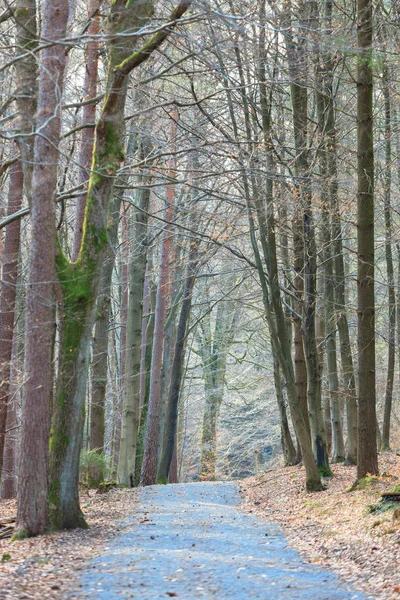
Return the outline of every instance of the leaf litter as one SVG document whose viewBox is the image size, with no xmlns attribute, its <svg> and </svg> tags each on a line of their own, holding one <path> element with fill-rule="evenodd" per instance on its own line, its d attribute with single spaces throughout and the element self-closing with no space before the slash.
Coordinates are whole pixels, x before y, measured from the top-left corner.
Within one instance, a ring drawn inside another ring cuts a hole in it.
<svg viewBox="0 0 400 600">
<path fill-rule="evenodd" d="M 392 490 L 400 484 L 400 456 L 388 452 L 379 455 L 381 477 L 367 477 L 362 486 L 350 491 L 356 479 L 356 468 L 337 464 L 331 465 L 334 475 L 327 483 L 327 490 L 308 494 L 304 489 L 305 467 L 277 467 L 257 476 L 243 480 L 240 484 L 244 510 L 280 525 L 285 533 L 288 543 L 310 562 L 332 569 L 343 579 L 365 594 L 367 598 L 383 600 L 400 599 L 400 524 L 399 511 L 389 510 L 378 514 L 371 511 L 371 507 L 379 502 L 382 494 Z"/>
<path fill-rule="evenodd" d="M 50 533 L 34 538 L 29 538 L 13 542 L 9 539 L 0 539 L 0 600 L 59 600 L 74 587 L 82 569 L 86 567 L 88 562 L 96 556 L 101 555 L 111 537 L 123 531 L 124 527 L 123 520 L 136 512 L 137 500 L 137 491 L 129 489 L 115 489 L 97 496 L 94 489 L 81 495 L 81 507 L 90 528 L 86 530 L 79 529 Z M 0 500 L 0 523 L 5 523 L 16 515 L 16 500 Z"/>
</svg>

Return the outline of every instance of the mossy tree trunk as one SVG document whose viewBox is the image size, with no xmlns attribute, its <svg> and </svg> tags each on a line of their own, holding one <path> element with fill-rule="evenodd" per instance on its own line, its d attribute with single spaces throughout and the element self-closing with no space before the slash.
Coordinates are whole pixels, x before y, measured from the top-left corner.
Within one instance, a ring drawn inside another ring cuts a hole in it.
<svg viewBox="0 0 400 600">
<path fill-rule="evenodd" d="M 85 406 L 85 395 L 91 334 L 95 316 L 95 302 L 100 281 L 101 268 L 107 252 L 109 227 L 108 218 L 109 205 L 113 196 L 115 176 L 124 158 L 122 143 L 126 94 L 131 71 L 147 59 L 169 34 L 170 29 L 159 32 L 149 39 L 141 49 L 133 51 L 137 38 L 117 34 L 138 29 L 148 22 L 153 12 L 152 2 L 114 0 L 107 25 L 110 43 L 106 94 L 101 114 L 96 127 L 95 145 L 87 199 L 83 237 L 78 257 L 74 263 L 69 263 L 60 248 L 57 258 L 57 268 L 62 299 L 60 310 L 61 321 L 58 382 L 54 406 L 50 452 L 50 522 L 53 529 L 81 527 L 86 525 L 79 504 L 78 488 L 79 476 L 79 455 L 82 444 Z M 176 7 L 169 19 L 175 23 L 188 8 L 187 2 Z"/>
<path fill-rule="evenodd" d="M 114 269 L 118 234 L 118 230 L 121 202 L 121 193 L 117 192 L 114 196 L 109 214 L 109 242 L 104 264 L 102 266 L 101 281 L 96 306 L 96 320 L 92 344 L 91 381 L 89 449 L 100 453 L 104 451 L 105 418 L 105 406 L 107 383 L 110 310 L 112 274 Z M 104 472 L 101 468 L 93 467 L 89 473 L 89 484 L 93 487 L 97 487 L 104 480 Z"/>
</svg>

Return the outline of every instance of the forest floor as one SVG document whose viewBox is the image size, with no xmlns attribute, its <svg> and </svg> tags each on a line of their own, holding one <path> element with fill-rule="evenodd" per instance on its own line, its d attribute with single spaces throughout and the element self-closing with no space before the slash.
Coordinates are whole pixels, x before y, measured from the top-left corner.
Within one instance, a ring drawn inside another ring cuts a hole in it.
<svg viewBox="0 0 400 600">
<path fill-rule="evenodd" d="M 240 485 L 245 511 L 261 517 L 269 522 L 275 522 L 281 526 L 290 545 L 298 551 L 311 562 L 331 569 L 357 589 L 380 600 L 400 599 L 400 510 L 380 513 L 369 513 L 369 506 L 377 503 L 382 493 L 393 490 L 400 482 L 400 457 L 392 453 L 380 454 L 380 478 L 366 478 L 364 488 L 349 491 L 356 478 L 356 469 L 339 464 L 331 466 L 335 476 L 328 481 L 326 492 L 306 493 L 304 489 L 305 472 L 303 467 L 277 467 L 257 476 L 242 481 Z"/>
<path fill-rule="evenodd" d="M 51 533 L 38 537 L 12 542 L 8 539 L 0 539 L 0 600 L 58 600 L 63 597 L 75 583 L 82 570 L 90 560 L 104 552 L 111 538 L 125 529 L 123 519 L 136 513 L 138 490 L 114 489 L 105 494 L 96 494 L 94 490 L 83 492 L 81 496 L 81 506 L 90 529 L 81 529 Z M 0 500 L 0 522 L 16 515 L 16 504 L 14 500 Z"/>
<path fill-rule="evenodd" d="M 336 572 L 344 580 L 369 597 L 390 600 L 400 599 L 400 519 L 393 519 L 393 511 L 371 514 L 367 508 L 378 501 L 382 492 L 391 490 L 400 483 L 400 457 L 394 454 L 386 453 L 380 456 L 380 478 L 369 479 L 363 489 L 348 491 L 355 480 L 355 468 L 333 464 L 334 477 L 329 481 L 327 491 L 309 494 L 304 491 L 305 474 L 303 467 L 275 468 L 257 476 L 240 482 L 244 510 L 267 521 L 281 526 L 290 545 L 297 550 L 310 562 Z M 92 558 L 102 556 L 115 542 L 117 536 L 137 524 L 142 527 L 141 490 L 116 490 L 97 496 L 94 491 L 82 493 L 81 504 L 91 529 L 59 532 L 11 543 L 9 539 L 0 540 L 0 600 L 32 600 L 36 598 L 58 600 L 68 595 Z M 0 523 L 16 514 L 15 501 L 0 500 Z M 204 512 L 203 525 L 207 526 L 207 517 Z"/>
</svg>

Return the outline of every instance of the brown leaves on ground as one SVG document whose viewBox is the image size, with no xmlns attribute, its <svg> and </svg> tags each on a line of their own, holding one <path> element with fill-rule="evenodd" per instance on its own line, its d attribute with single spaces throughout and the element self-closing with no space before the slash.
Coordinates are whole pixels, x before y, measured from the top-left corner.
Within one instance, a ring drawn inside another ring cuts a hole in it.
<svg viewBox="0 0 400 600">
<path fill-rule="evenodd" d="M 79 529 L 52 533 L 11 543 L 10 539 L 0 540 L 0 600 L 60 599 L 73 585 L 88 561 L 105 550 L 109 539 L 124 529 L 121 520 L 134 516 L 137 495 L 135 490 L 116 489 L 102 495 L 95 495 L 94 491 L 82 495 L 81 506 L 90 528 L 86 530 Z M 0 500 L 0 522 L 15 515 L 16 510 L 15 501 Z"/>
<path fill-rule="evenodd" d="M 380 478 L 369 478 L 365 489 L 348 490 L 356 480 L 356 469 L 339 464 L 331 466 L 334 474 L 325 491 L 316 493 L 306 493 L 305 488 L 305 471 L 303 467 L 279 467 L 263 474 L 243 481 L 241 487 L 244 509 L 282 526 L 290 545 L 299 551 L 308 561 L 332 568 L 346 581 L 365 593 L 366 597 L 387 600 L 400 599 L 400 519 L 394 517 L 393 511 L 370 514 L 367 507 L 379 501 L 381 494 L 400 484 L 400 457 L 391 453 L 385 453 L 380 456 Z"/>
</svg>

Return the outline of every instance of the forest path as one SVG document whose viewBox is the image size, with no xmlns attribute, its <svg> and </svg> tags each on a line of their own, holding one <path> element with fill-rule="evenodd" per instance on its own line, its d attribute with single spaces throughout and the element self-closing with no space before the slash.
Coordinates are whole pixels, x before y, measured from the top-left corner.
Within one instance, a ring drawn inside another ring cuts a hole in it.
<svg viewBox="0 0 400 600">
<path fill-rule="evenodd" d="M 353 591 L 330 572 L 305 562 L 296 551 L 289 548 L 279 527 L 242 512 L 238 508 L 240 497 L 236 483 L 194 483 L 147 487 L 141 490 L 139 513 L 130 518 L 124 533 L 113 538 L 104 554 L 94 559 L 83 573 L 80 580 L 80 591 L 69 595 L 70 600 L 89 597 L 93 600 L 178 598 L 187 599 L 209 598 L 221 600 L 245 600 L 249 598 L 269 599 L 360 600 L 365 597 L 360 593 Z"/>
</svg>

